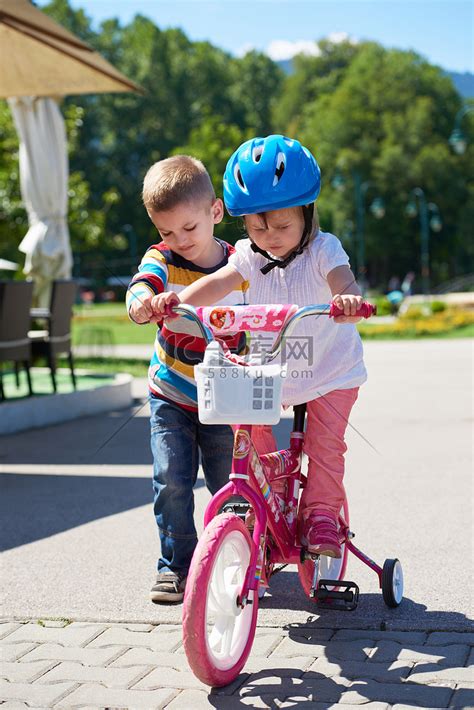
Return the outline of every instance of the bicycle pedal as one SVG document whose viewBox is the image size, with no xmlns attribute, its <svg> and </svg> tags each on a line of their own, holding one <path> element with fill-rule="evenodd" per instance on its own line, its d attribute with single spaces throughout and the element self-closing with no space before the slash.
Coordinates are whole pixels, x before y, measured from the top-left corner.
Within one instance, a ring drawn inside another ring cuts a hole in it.
<svg viewBox="0 0 474 710">
<path fill-rule="evenodd" d="M 352 611 L 356 609 L 359 598 L 359 588 L 357 584 L 351 581 L 320 579 L 314 595 L 316 599 L 318 607 L 336 610 Z M 339 590 L 330 589 L 337 586 Z"/>
</svg>

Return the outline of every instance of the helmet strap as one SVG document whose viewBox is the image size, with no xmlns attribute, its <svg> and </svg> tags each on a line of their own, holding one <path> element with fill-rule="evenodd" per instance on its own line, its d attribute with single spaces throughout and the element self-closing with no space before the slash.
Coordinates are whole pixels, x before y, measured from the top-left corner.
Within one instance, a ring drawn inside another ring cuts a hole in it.
<svg viewBox="0 0 474 710">
<path fill-rule="evenodd" d="M 261 273 L 265 275 L 270 271 L 276 267 L 281 268 L 286 268 L 306 247 L 308 245 L 312 230 L 312 223 L 314 212 L 314 202 L 309 205 L 302 206 L 304 219 L 304 229 L 298 247 L 288 255 L 285 259 L 281 260 L 273 258 L 269 253 L 259 247 L 253 242 L 251 240 L 251 247 L 252 251 L 259 253 L 265 257 L 269 262 L 260 269 Z"/>
</svg>

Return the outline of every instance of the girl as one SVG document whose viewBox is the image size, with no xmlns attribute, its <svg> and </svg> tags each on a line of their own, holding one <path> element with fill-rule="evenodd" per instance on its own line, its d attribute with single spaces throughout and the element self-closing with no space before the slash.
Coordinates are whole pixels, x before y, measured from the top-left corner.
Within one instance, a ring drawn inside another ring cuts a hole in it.
<svg viewBox="0 0 474 710">
<path fill-rule="evenodd" d="M 360 318 L 354 316 L 363 299 L 342 246 L 334 235 L 320 231 L 313 205 L 320 192 L 320 171 L 314 156 L 297 141 L 277 134 L 264 138 L 255 138 L 242 144 L 228 161 L 224 177 L 224 201 L 230 216 L 243 216 L 248 238 L 237 242 L 235 252 L 224 267 L 184 289 L 179 297 L 169 292 L 153 297 L 152 306 L 158 316 L 163 317 L 167 305 L 178 301 L 200 306 L 218 303 L 244 280 L 249 281 L 249 303 L 295 303 L 300 306 L 333 301 L 345 314 L 335 319 L 313 317 L 302 320 L 289 342 L 289 371 L 284 385 L 283 402 L 286 406 L 307 403 L 307 423 L 304 450 L 308 457 L 308 480 L 300 502 L 301 541 L 311 553 L 341 557 L 337 521 L 345 496 L 343 484 L 345 444 L 344 437 L 349 416 L 358 394 L 359 387 L 366 379 L 361 340 L 354 325 Z M 261 427 L 258 453 L 275 450 L 270 428 Z"/>
</svg>

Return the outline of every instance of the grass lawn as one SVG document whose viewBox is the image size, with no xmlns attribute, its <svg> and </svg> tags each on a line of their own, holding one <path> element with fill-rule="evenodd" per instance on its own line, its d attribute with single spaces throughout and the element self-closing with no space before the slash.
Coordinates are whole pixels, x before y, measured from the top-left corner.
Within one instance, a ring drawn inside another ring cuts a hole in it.
<svg viewBox="0 0 474 710">
<path fill-rule="evenodd" d="M 126 313 L 124 304 L 116 303 L 107 303 L 90 306 L 79 306 L 74 309 L 73 330 L 73 345 L 105 345 L 128 344 L 144 344 L 152 346 L 156 332 L 156 325 L 151 324 L 141 325 L 132 323 Z"/>
</svg>

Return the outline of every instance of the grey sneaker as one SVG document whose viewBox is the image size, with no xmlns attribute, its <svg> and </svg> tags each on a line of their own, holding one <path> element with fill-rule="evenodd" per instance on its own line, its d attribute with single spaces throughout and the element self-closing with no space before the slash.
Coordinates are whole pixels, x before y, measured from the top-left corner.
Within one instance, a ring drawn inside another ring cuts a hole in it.
<svg viewBox="0 0 474 710">
<path fill-rule="evenodd" d="M 155 582 L 150 591 L 150 599 L 154 602 L 160 602 L 169 603 L 182 601 L 183 600 L 186 581 L 186 576 L 182 574 L 173 572 L 164 572 L 158 574 Z"/>
</svg>

